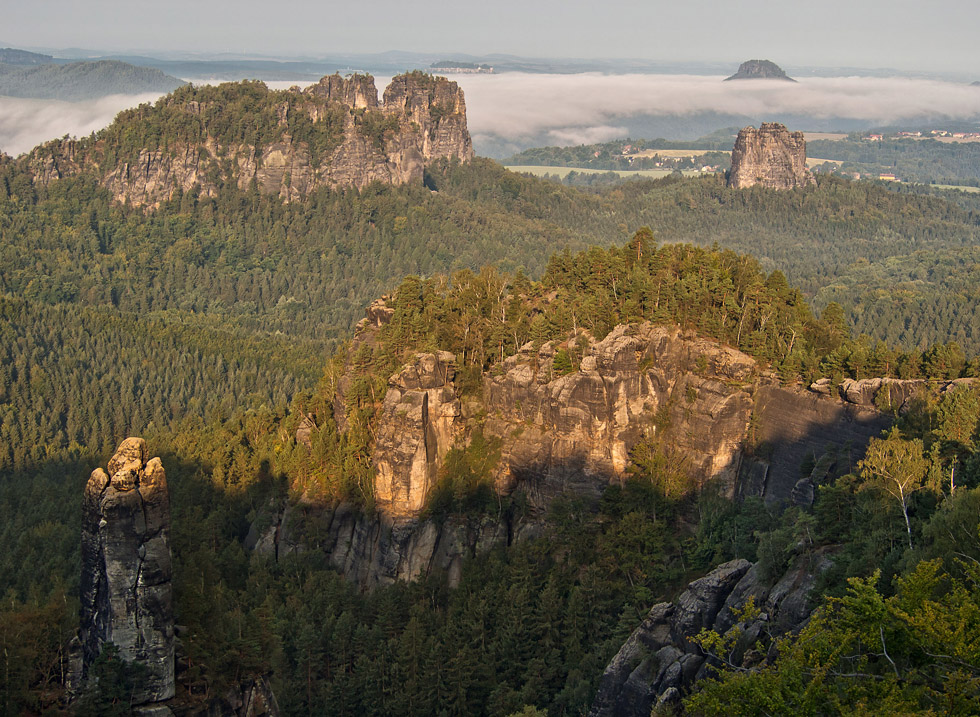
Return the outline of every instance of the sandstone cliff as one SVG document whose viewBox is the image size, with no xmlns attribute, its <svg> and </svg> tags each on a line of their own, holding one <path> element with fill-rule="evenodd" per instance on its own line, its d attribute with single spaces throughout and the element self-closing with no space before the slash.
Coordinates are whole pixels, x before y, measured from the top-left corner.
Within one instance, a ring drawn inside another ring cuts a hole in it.
<svg viewBox="0 0 980 717">
<path fill-rule="evenodd" d="M 141 664 L 146 671 L 134 695 L 134 705 L 167 700 L 175 695 L 174 666 L 175 651 L 169 538 L 170 524 L 169 495 L 165 473 L 159 458 L 148 459 L 145 442 L 139 438 L 129 438 L 121 443 L 108 465 L 108 473 L 100 468 L 93 472 L 87 483 L 83 503 L 83 513 L 80 641 L 82 649 L 82 671 L 83 677 L 108 643 L 117 645 L 121 659 Z"/>
<path fill-rule="evenodd" d="M 372 76 L 327 76 L 305 90 L 271 91 L 259 82 L 215 88 L 185 88 L 149 106 L 123 113 L 115 124 L 92 139 L 54 141 L 36 149 L 25 159 L 39 185 L 88 171 L 121 202 L 150 207 L 194 189 L 206 196 L 215 196 L 222 185 L 230 182 L 245 190 L 251 186 L 289 202 L 301 199 L 320 187 L 363 187 L 374 180 L 395 185 L 422 180 L 424 163 L 449 156 L 466 162 L 474 155 L 467 127 L 464 97 L 456 83 L 418 73 L 394 77 L 380 104 Z M 145 136 L 138 149 L 128 150 L 129 135 Z"/>
<path fill-rule="evenodd" d="M 329 507 L 317 546 L 303 545 L 294 526 L 302 524 L 304 512 L 318 509 L 302 502 L 271 507 L 249 536 L 248 547 L 279 557 L 300 549 L 322 549 L 336 568 L 365 588 L 445 570 L 456 576 L 464 557 L 538 533 L 541 517 L 558 496 L 569 494 L 597 499 L 608 484 L 626 479 L 631 451 L 640 443 L 655 445 L 687 479 L 687 490 L 713 480 L 730 497 L 760 496 L 772 504 L 811 504 L 819 485 L 854 469 L 869 440 L 892 423 L 883 390 L 892 402 L 906 402 L 921 389 L 920 382 L 869 380 L 832 386 L 828 380 L 807 388 L 785 386 L 751 357 L 728 346 L 676 328 L 643 323 L 617 327 L 600 341 L 582 331 L 565 341 L 526 346 L 483 377 L 481 390 L 460 395 L 453 355 L 447 352 L 419 353 L 389 377 L 386 394 L 376 398 L 373 456 L 376 513 L 370 516 L 349 505 Z M 433 485 L 440 479 L 448 450 L 465 447 L 477 432 L 499 446 L 499 458 L 490 470 L 498 494 L 522 493 L 526 513 L 433 520 L 426 512 Z M 332 409 L 341 433 L 347 430 L 344 417 L 352 384 L 362 379 L 355 356 L 378 345 L 394 311 L 383 299 L 374 302 L 359 325 L 348 353 L 348 370 L 337 380 Z M 297 430 L 297 440 L 309 446 L 317 428 L 313 417 L 306 416 Z M 559 351 L 576 355 L 577 365 L 565 374 L 554 363 Z"/>
<path fill-rule="evenodd" d="M 812 564 L 801 559 L 775 582 L 763 579 L 758 566 L 740 558 L 723 564 L 705 576 L 692 582 L 676 601 L 660 603 L 654 606 L 606 667 L 589 717 L 649 717 L 654 706 L 675 706 L 695 681 L 709 674 L 718 662 L 704 653 L 692 640 L 704 628 L 723 634 L 736 624 L 735 613 L 743 608 L 751 598 L 762 613 L 740 626 L 742 631 L 731 656 L 725 656 L 738 667 L 756 666 L 767 659 L 773 638 L 801 628 L 811 613 L 810 596 L 818 574 L 830 566 L 828 558 L 818 557 Z"/>
<path fill-rule="evenodd" d="M 772 502 L 790 501 L 800 479 L 800 466 L 809 458 L 823 458 L 824 475 L 806 478 L 817 482 L 848 471 L 863 454 L 863 446 L 890 422 L 874 405 L 783 386 L 746 354 L 679 329 L 645 324 L 619 326 L 600 342 L 583 333 L 563 343 L 548 342 L 535 351 L 530 343 L 483 381 L 482 398 L 470 413 L 481 412 L 483 434 L 501 439 L 502 457 L 495 470 L 497 492 L 524 491 L 533 507 L 545 510 L 556 496 L 568 492 L 597 498 L 610 482 L 625 479 L 630 452 L 639 441 L 654 442 L 686 472 L 694 486 L 714 480 L 728 496 L 759 495 Z M 466 419 L 453 386 L 452 354 L 422 354 L 393 377 L 381 411 L 374 449 L 378 506 L 386 515 L 403 520 L 419 516 L 444 455 L 451 447 L 465 443 L 476 422 Z M 583 353 L 578 370 L 560 376 L 553 365 L 557 350 L 578 348 Z"/>
<path fill-rule="evenodd" d="M 434 484 L 446 453 L 455 443 L 459 432 L 461 411 L 453 382 L 455 371 L 453 354 L 446 352 L 431 354 L 417 354 L 416 360 L 391 378 L 381 411 L 373 458 L 376 472 L 374 491 L 376 504 L 381 511 L 394 518 L 413 518 L 423 510 L 430 487 Z"/>
<path fill-rule="evenodd" d="M 773 189 L 791 189 L 815 184 L 815 180 L 806 166 L 806 144 L 802 132 L 789 132 L 784 125 L 776 123 L 763 123 L 760 128 L 747 127 L 739 131 L 732 154 L 731 168 L 728 175 L 728 186 L 735 188 L 744 188 L 758 185 Z"/>
</svg>

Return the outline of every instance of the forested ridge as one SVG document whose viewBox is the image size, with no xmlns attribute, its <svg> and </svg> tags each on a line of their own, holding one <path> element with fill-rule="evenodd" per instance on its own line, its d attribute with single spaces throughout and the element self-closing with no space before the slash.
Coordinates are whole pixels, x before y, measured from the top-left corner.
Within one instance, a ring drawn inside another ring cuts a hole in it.
<svg viewBox="0 0 980 717">
<path fill-rule="evenodd" d="M 112 60 L 69 62 L 68 64 L 46 62 L 37 64 L 0 63 L 0 96 L 78 101 L 114 94 L 134 94 L 171 91 L 181 86 L 183 81 L 155 69 Z"/>
<path fill-rule="evenodd" d="M 572 714 L 586 712 L 603 667 L 649 607 L 726 558 L 763 559 L 773 574 L 802 553 L 830 549 L 840 554 L 820 590 L 842 597 L 848 576 L 864 580 L 854 588 L 914 617 L 933 604 L 899 602 L 907 584 L 922 593 L 950 583 L 967 606 L 977 599 L 953 553 L 980 560 L 975 544 L 980 400 L 969 383 L 940 396 L 927 393 L 851 475 L 820 489 L 814 513 L 772 511 L 756 500 L 734 504 L 711 493 L 664 494 L 658 461 L 635 456 L 631 479 L 591 506 L 569 495 L 552 509 L 541 537 L 467 561 L 457 590 L 441 575 L 359 596 L 314 550 L 279 560 L 245 551 L 245 538 L 270 508 L 304 492 L 300 531 L 315 544 L 325 503 L 343 499 L 370 513 L 371 432 L 389 375 L 417 350 L 449 349 L 458 355 L 462 393 L 476 395 L 481 375 L 527 342 L 562 340 L 582 329 L 599 338 L 620 323 L 652 321 L 691 329 L 748 352 L 790 384 L 816 379 L 889 375 L 948 379 L 977 376 L 976 297 L 971 280 L 980 231 L 980 205 L 828 178 L 806 192 L 732 191 L 715 178 L 642 181 L 589 193 L 510 173 L 491 162 L 437 163 L 427 169 L 425 185 L 322 191 L 294 204 L 227 185 L 212 199 L 190 190 L 150 212 L 117 205 L 89 174 L 35 187 L 24 162 L 0 162 L 0 528 L 0 579 L 6 588 L 0 615 L 0 714 L 39 713 L 59 705 L 64 642 L 77 615 L 79 504 L 85 477 L 126 434 L 144 435 L 165 464 L 172 494 L 178 623 L 185 627 L 179 670 L 189 703 L 218 694 L 238 675 L 270 673 L 286 714 Z M 497 501 L 475 456 L 479 445 L 454 454 L 430 503 L 430 514 L 459 521 L 528 510 L 518 496 Z M 955 672 L 957 706 L 976 693 L 977 657 L 964 646 L 954 662 L 932 662 L 909 646 L 897 673 L 868 641 L 844 643 L 876 683 L 932 663 L 930 677 Z M 376 344 L 348 357 L 344 342 L 366 303 L 386 292 L 396 313 Z M 940 680 L 913 694 L 900 681 L 887 698 L 906 711 L 938 709 L 946 695 Z M 345 366 L 357 376 L 344 407 L 351 429 L 341 436 L 333 412 L 336 380 Z M 911 498 L 899 505 L 887 488 L 894 458 L 911 466 Z M 311 450 L 295 442 L 295 430 L 305 415 L 317 419 Z M 722 688 L 691 709 L 732 711 Z M 865 694 L 834 682 L 843 714 Z M 580 358 L 573 343 L 564 352 L 558 369 L 576 372 Z M 754 682 L 729 695 L 755 695 Z"/>
</svg>

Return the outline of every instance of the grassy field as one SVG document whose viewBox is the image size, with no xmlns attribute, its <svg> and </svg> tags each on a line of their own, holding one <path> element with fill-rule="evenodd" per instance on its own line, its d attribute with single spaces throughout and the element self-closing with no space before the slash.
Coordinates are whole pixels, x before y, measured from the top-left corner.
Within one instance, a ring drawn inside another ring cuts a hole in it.
<svg viewBox="0 0 980 717">
<path fill-rule="evenodd" d="M 827 162 L 829 162 L 838 166 L 844 163 L 840 160 L 832 160 L 816 158 L 809 158 L 809 156 L 806 160 L 807 167 L 809 168 L 817 165 L 821 165 Z"/>
<path fill-rule="evenodd" d="M 638 152 L 631 156 L 643 158 L 653 157 L 657 155 L 663 158 L 684 158 L 701 156 L 712 150 L 682 149 L 646 149 Z"/>
<path fill-rule="evenodd" d="M 846 139 L 849 135 L 842 133 L 831 133 L 809 132 L 804 132 L 804 137 L 805 141 L 826 140 L 841 140 Z"/>
<path fill-rule="evenodd" d="M 980 187 L 953 185 L 934 184 L 930 186 L 932 186 L 943 189 L 953 189 L 973 193 L 980 193 Z"/>
<path fill-rule="evenodd" d="M 612 172 L 624 177 L 639 177 L 658 178 L 670 175 L 674 170 L 663 169 L 641 170 L 608 170 L 588 168 L 541 166 L 528 166 L 506 166 L 507 169 L 514 172 L 531 174 L 535 176 L 542 176 L 546 174 L 556 175 L 562 179 L 571 172 L 601 174 Z M 692 170 L 683 171 L 684 176 L 699 176 L 700 172 Z"/>
</svg>

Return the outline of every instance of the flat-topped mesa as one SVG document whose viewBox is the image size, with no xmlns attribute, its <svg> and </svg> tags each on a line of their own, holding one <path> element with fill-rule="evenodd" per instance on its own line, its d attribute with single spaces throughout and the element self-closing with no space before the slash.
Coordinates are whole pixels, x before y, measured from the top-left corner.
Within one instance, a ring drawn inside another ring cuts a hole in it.
<svg viewBox="0 0 980 717">
<path fill-rule="evenodd" d="M 175 696 L 175 647 L 171 571 L 169 494 L 164 469 L 159 458 L 148 459 L 145 441 L 140 438 L 128 438 L 122 442 L 108 464 L 108 473 L 98 467 L 88 480 L 83 499 L 80 643 L 82 655 L 80 676 L 73 676 L 73 681 L 80 684 L 107 644 L 115 644 L 121 659 L 141 666 L 139 683 L 135 687 L 132 699 L 134 705 L 163 701 Z"/>
<path fill-rule="evenodd" d="M 374 181 L 395 185 L 422 181 L 425 163 L 446 157 L 468 162 L 474 153 L 467 125 L 463 93 L 455 82 L 415 72 L 393 78 L 381 104 L 371 75 L 327 76 L 304 90 L 272 91 L 260 82 L 231 83 L 217 87 L 185 87 L 151 105 L 122 112 L 116 122 L 93 138 L 54 141 L 37 148 L 23 160 L 33 173 L 35 183 L 45 185 L 60 178 L 85 173 L 93 176 L 121 202 L 152 208 L 179 195 L 196 189 L 203 196 L 216 197 L 222 185 L 232 184 L 245 191 L 254 185 L 263 194 L 277 195 L 285 201 L 299 201 L 321 187 L 363 187 Z M 146 137 L 132 147 L 131 137 Z"/>
<path fill-rule="evenodd" d="M 815 179 L 806 166 L 806 143 L 802 132 L 789 132 L 784 125 L 777 123 L 763 123 L 760 128 L 746 127 L 739 132 L 733 149 L 731 167 L 728 176 L 728 186 L 734 188 L 745 188 L 757 185 L 773 189 L 792 189 L 816 184 Z"/>
<path fill-rule="evenodd" d="M 757 79 L 768 80 L 779 80 L 784 81 L 797 82 L 786 74 L 784 70 L 774 63 L 768 60 L 749 60 L 741 64 L 736 73 L 728 77 L 724 81 Z"/>
</svg>

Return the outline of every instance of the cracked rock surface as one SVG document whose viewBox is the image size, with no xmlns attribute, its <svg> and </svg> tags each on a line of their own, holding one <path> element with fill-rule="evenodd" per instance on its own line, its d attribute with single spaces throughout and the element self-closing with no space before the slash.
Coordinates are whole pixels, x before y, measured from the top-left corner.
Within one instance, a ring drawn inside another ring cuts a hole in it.
<svg viewBox="0 0 980 717">
<path fill-rule="evenodd" d="M 83 654 L 83 675 L 98 657 L 106 643 L 116 644 L 122 659 L 142 665 L 146 670 L 134 696 L 133 704 L 157 702 L 174 697 L 174 623 L 171 578 L 171 553 L 169 544 L 170 508 L 166 477 L 160 458 L 148 459 L 145 441 L 140 438 L 126 438 L 108 463 L 108 472 L 99 467 L 89 477 L 83 500 L 80 640 Z"/>
</svg>

